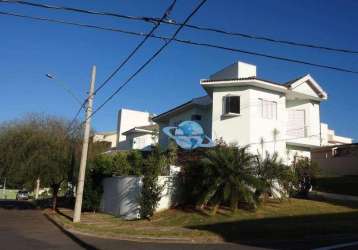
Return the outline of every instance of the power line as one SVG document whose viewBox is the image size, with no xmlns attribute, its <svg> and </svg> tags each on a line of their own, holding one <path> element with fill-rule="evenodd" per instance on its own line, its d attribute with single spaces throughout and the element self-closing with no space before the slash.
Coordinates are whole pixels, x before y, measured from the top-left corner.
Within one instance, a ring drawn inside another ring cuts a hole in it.
<svg viewBox="0 0 358 250">
<path fill-rule="evenodd" d="M 195 42 L 188 40 L 182 40 L 178 39 L 175 41 L 182 43 L 200 46 L 202 46 L 219 49 L 229 51 L 247 54 L 257 56 L 283 61 L 294 63 L 307 65 L 322 68 L 349 73 L 358 74 L 358 71 L 353 70 L 344 68 L 327 65 L 315 63 L 313 63 L 306 61 L 295 59 L 284 57 L 271 55 L 269 54 L 251 51 L 234 48 L 227 47 L 219 45 L 211 44 L 207 43 Z"/>
<path fill-rule="evenodd" d="M 255 56 L 258 56 L 276 60 L 284 61 L 294 63 L 301 64 L 327 69 L 348 73 L 358 74 L 358 71 L 353 70 L 344 68 L 327 65 L 289 58 L 262 53 L 223 46 L 214 44 L 198 42 L 187 40 L 175 38 L 173 41 L 185 44 L 206 47 L 218 49 L 228 51 L 247 54 Z M 25 18 L 34 20 L 45 21 L 53 23 L 57 23 L 88 28 L 92 28 L 94 29 L 115 32 L 131 35 L 143 37 L 149 35 L 146 33 L 142 33 L 124 30 L 123 29 L 111 28 L 104 27 L 79 23 L 65 21 L 54 19 L 24 15 L 15 13 L 5 12 L 0 11 L 0 15 L 4 15 Z M 148 37 L 159 39 L 166 41 L 170 39 L 169 37 L 155 35 L 153 34 Z"/>
<path fill-rule="evenodd" d="M 66 129 L 70 131 L 72 128 L 72 127 L 77 120 L 78 116 L 79 116 L 82 109 L 85 105 L 87 102 L 87 97 L 86 99 L 75 114 L 74 118 L 73 118 L 69 124 L 68 128 Z"/>
<path fill-rule="evenodd" d="M 145 37 L 127 57 L 116 69 L 112 72 L 100 86 L 94 91 L 93 95 L 95 95 L 113 78 L 118 72 L 134 55 L 143 45 L 147 40 L 155 31 L 159 26 L 161 22 L 157 22 L 153 28 L 151 30 Z M 69 126 L 69 130 L 70 130 L 77 119 L 82 109 L 86 104 L 88 100 L 88 98 L 87 97 L 85 101 L 84 101 L 72 120 Z M 161 19 L 162 20 L 168 18 L 176 3 L 176 0 L 173 0 L 171 4 L 165 11 Z"/>
<path fill-rule="evenodd" d="M 134 73 L 114 92 L 92 113 L 92 117 L 93 116 L 99 111 L 116 95 L 137 75 L 149 64 L 170 44 L 176 37 L 180 31 L 184 28 L 184 24 L 186 24 L 199 10 L 206 2 L 208 0 L 202 0 L 199 4 L 190 14 L 185 20 L 181 26 L 177 29 L 170 39 L 166 41 L 164 45 L 158 49 L 156 53 L 155 53 Z"/>
<path fill-rule="evenodd" d="M 0 2 L 5 3 L 12 3 L 47 9 L 68 11 L 81 13 L 94 15 L 107 16 L 119 18 L 147 22 L 152 23 L 156 23 L 160 22 L 165 24 L 179 26 L 183 25 L 185 27 L 197 30 L 217 33 L 229 36 L 235 36 L 247 39 L 251 39 L 268 42 L 282 44 L 299 47 L 304 47 L 313 49 L 317 49 L 336 52 L 352 54 L 358 54 L 357 50 L 348 49 L 340 48 L 336 48 L 325 46 L 312 44 L 279 39 L 270 37 L 252 34 L 237 32 L 228 31 L 221 29 L 202 26 L 189 24 L 185 24 L 177 22 L 173 20 L 167 20 L 153 17 L 139 16 L 133 16 L 116 13 L 109 12 L 105 12 L 90 10 L 69 7 L 35 3 L 26 1 L 6 0 L 0 0 Z"/>
<path fill-rule="evenodd" d="M 157 22 L 148 34 L 146 34 L 144 38 L 129 55 L 128 55 L 126 59 L 122 61 L 122 62 L 106 79 L 94 92 L 94 95 L 96 95 L 112 78 L 117 74 L 119 70 L 123 68 L 123 67 L 135 54 L 153 34 L 157 29 L 161 23 L 162 22 Z M 163 15 L 160 20 L 164 20 L 168 18 L 176 3 L 176 0 L 173 0 L 170 6 L 168 7 Z"/>
</svg>

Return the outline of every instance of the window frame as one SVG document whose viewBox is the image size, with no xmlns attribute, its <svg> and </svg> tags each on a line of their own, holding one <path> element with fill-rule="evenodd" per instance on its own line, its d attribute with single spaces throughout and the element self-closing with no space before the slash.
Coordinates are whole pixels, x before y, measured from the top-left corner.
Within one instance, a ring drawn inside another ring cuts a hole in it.
<svg viewBox="0 0 358 250">
<path fill-rule="evenodd" d="M 260 115 L 261 119 L 272 120 L 278 120 L 278 102 L 276 101 L 269 100 L 262 98 L 258 98 L 260 103 L 259 102 Z M 267 114 L 265 115 L 264 116 L 264 111 L 265 103 L 266 103 L 271 105 L 266 105 L 267 108 L 269 107 L 271 108 L 270 112 L 268 112 L 268 109 L 266 110 Z"/>
<path fill-rule="evenodd" d="M 223 99 L 223 116 L 237 116 L 241 114 L 241 96 L 239 95 L 225 95 Z M 232 98 L 238 98 L 238 112 L 232 112 L 230 100 Z"/>
</svg>

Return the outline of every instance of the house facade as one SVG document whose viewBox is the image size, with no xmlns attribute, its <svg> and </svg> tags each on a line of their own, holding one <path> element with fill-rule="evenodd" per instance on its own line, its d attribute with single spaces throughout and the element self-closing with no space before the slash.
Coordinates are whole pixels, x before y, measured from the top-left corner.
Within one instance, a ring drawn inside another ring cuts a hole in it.
<svg viewBox="0 0 358 250">
<path fill-rule="evenodd" d="M 109 142 L 111 146 L 110 146 L 111 148 L 116 147 L 117 143 L 117 131 L 110 131 L 108 132 L 98 132 L 93 135 L 93 142 Z"/>
<path fill-rule="evenodd" d="M 316 149 L 312 150 L 312 161 L 316 162 L 320 169 L 319 173 L 321 176 L 328 177 L 354 176 L 358 176 L 358 143 L 354 143 L 350 144 L 345 144 L 321 147 Z"/>
<path fill-rule="evenodd" d="M 94 134 L 93 141 L 106 141 L 111 143 L 111 151 L 124 151 L 136 149 L 146 151 L 151 150 L 153 145 L 157 144 L 158 140 L 158 131 L 159 127 L 152 121 L 153 114 L 146 112 L 128 109 L 120 109 L 118 113 L 117 127 L 117 131 L 109 132 L 99 132 Z"/>
<path fill-rule="evenodd" d="M 310 149 L 322 146 L 322 139 L 329 136 L 322 136 L 322 132 L 329 131 L 328 126 L 326 131 L 322 131 L 320 116 L 320 102 L 327 100 L 327 94 L 309 74 L 283 84 L 259 78 L 256 74 L 256 66 L 241 62 L 237 62 L 212 75 L 208 78 L 199 82 L 208 95 L 192 99 L 192 100 L 153 118 L 160 127 L 159 143 L 165 147 L 168 143 L 168 137 L 162 133 L 162 128 L 169 126 L 176 126 L 181 122 L 187 120 L 193 120 L 201 124 L 206 134 L 214 140 L 221 140 L 241 146 L 248 146 L 251 152 L 262 154 L 267 151 L 270 153 L 277 152 L 284 161 L 289 163 L 297 156 L 310 157 Z M 349 143 L 352 139 L 336 136 L 336 143 Z"/>
</svg>

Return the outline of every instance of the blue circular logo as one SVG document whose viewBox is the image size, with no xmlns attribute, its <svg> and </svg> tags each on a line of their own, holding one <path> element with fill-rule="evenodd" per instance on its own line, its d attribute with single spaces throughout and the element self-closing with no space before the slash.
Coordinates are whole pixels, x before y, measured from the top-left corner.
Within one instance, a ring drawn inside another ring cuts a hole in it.
<svg viewBox="0 0 358 250">
<path fill-rule="evenodd" d="M 163 130 L 164 133 L 176 141 L 177 145 L 184 149 L 191 150 L 200 147 L 211 147 L 216 146 L 209 137 L 205 135 L 203 129 L 197 122 L 191 121 L 184 121 L 179 124 L 178 127 L 165 127 Z"/>
</svg>

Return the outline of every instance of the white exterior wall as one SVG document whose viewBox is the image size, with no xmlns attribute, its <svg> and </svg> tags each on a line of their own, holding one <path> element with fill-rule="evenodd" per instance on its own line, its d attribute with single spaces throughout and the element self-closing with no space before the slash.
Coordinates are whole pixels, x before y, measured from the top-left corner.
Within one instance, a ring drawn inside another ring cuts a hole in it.
<svg viewBox="0 0 358 250">
<path fill-rule="evenodd" d="M 139 219 L 140 205 L 139 207 L 141 188 L 142 185 L 141 180 L 142 177 L 132 176 L 120 176 L 116 177 L 105 178 L 102 183 L 103 187 L 103 194 L 101 200 L 100 211 L 107 213 L 130 220 L 133 219 Z M 159 176 L 158 183 L 163 186 L 163 190 L 161 194 L 161 198 L 156 209 L 156 213 L 163 210 L 169 209 L 172 203 L 172 197 L 174 190 L 174 183 L 171 176 Z"/>
<path fill-rule="evenodd" d="M 131 135 L 127 135 L 127 140 L 128 140 L 130 145 L 129 146 L 128 150 L 134 149 L 141 150 L 145 150 L 149 149 L 152 145 L 155 145 L 158 141 L 158 137 L 152 134 L 134 133 L 129 134 Z"/>
<path fill-rule="evenodd" d="M 287 114 L 291 110 L 305 110 L 305 128 L 302 128 L 302 133 L 305 135 L 301 136 L 301 135 L 297 136 L 297 131 L 286 131 L 286 138 L 289 138 L 288 142 L 291 143 L 300 144 L 310 146 L 320 146 L 320 133 L 321 135 L 320 126 L 320 108 L 319 103 L 313 101 L 307 100 L 289 100 L 286 105 L 287 107 Z"/>
<path fill-rule="evenodd" d="M 126 109 L 121 109 L 118 114 L 118 119 L 117 132 L 118 140 L 117 145 L 118 149 L 123 150 L 130 148 L 130 146 L 128 140 L 126 140 L 126 136 L 121 133 L 123 133 L 135 127 L 141 126 L 145 126 L 153 124 L 151 121 L 150 117 L 150 113 L 146 112 L 132 110 Z"/>
<path fill-rule="evenodd" d="M 345 144 L 351 144 L 353 140 L 351 138 L 339 136 L 335 135 L 335 131 L 328 128 L 328 125 L 324 123 L 321 123 L 321 140 L 322 146 L 338 145 Z"/>
<path fill-rule="evenodd" d="M 286 113 L 286 98 L 281 93 L 256 88 L 238 87 L 225 88 L 221 87 L 213 90 L 213 128 L 212 128 L 214 140 L 222 138 L 227 143 L 234 143 L 243 146 L 249 145 L 250 152 L 255 154 L 260 153 L 265 153 L 267 151 L 271 154 L 277 152 L 281 158 L 285 159 L 286 153 L 286 144 L 283 139 L 285 138 L 286 122 L 287 118 Z M 223 99 L 227 94 L 240 96 L 240 115 L 233 117 L 226 117 L 222 116 L 223 112 Z M 276 102 L 277 104 L 277 119 L 263 119 L 260 111 L 260 103 L 259 99 Z M 274 128 L 279 132 L 276 137 L 276 141 L 274 138 Z M 261 139 L 265 142 L 261 145 Z"/>
<path fill-rule="evenodd" d="M 250 143 L 250 118 L 249 120 L 250 112 L 250 102 L 249 89 L 245 87 L 222 87 L 214 90 L 212 100 L 213 98 L 212 113 L 212 139 L 217 140 L 221 139 L 230 144 L 232 143 L 237 145 L 244 146 Z M 240 110 L 241 114 L 237 116 L 231 117 L 223 117 L 223 98 L 229 94 L 240 96 Z"/>
<path fill-rule="evenodd" d="M 249 109 L 250 139 L 250 151 L 255 154 L 259 153 L 264 155 L 267 150 L 271 154 L 277 152 L 280 157 L 284 158 L 286 151 L 286 142 L 284 141 L 285 137 L 286 123 L 287 118 L 286 113 L 286 97 L 279 93 L 267 90 L 259 89 L 250 89 L 250 102 L 252 105 Z M 261 113 L 259 98 L 268 101 L 272 101 L 277 103 L 277 119 L 269 119 L 263 118 Z M 275 128 L 278 132 L 275 139 L 274 132 Z M 265 142 L 261 145 L 261 139 Z"/>
<path fill-rule="evenodd" d="M 300 146 L 286 145 L 287 149 L 286 156 L 282 159 L 286 162 L 285 163 L 290 165 L 294 163 L 295 157 L 302 158 L 311 158 L 311 151 L 309 148 L 299 147 Z"/>
</svg>

